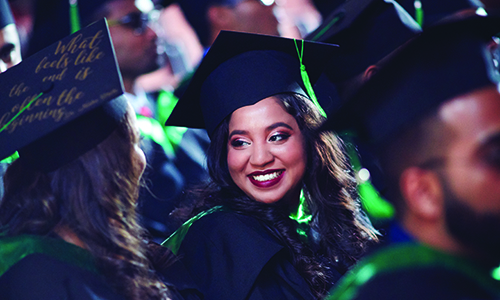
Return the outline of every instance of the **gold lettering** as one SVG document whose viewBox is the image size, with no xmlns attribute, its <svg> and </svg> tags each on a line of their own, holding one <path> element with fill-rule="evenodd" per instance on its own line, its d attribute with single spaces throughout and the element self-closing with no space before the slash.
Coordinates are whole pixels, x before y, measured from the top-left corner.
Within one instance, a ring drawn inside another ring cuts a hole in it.
<svg viewBox="0 0 500 300">
<path fill-rule="evenodd" d="M 109 92 L 105 93 L 104 93 L 100 95 L 100 99 L 103 100 L 107 98 L 111 97 L 115 94 L 117 93 L 117 89 L 114 89 Z"/>
<path fill-rule="evenodd" d="M 85 67 L 78 71 L 78 72 L 75 77 L 75 79 L 82 81 L 86 79 L 92 72 L 90 67 Z"/>
<path fill-rule="evenodd" d="M 5 125 L 6 124 L 10 121 L 10 114 L 11 113 L 7 112 L 0 118 L 0 128 L 3 128 Z"/>
<path fill-rule="evenodd" d="M 83 98 L 84 94 L 83 92 L 77 92 L 77 88 L 73 87 L 69 92 L 66 88 L 60 95 L 57 102 L 57 106 L 70 105 L 76 100 Z"/>
<path fill-rule="evenodd" d="M 103 31 L 101 30 L 97 32 L 91 40 L 89 44 L 89 49 L 93 49 L 99 45 L 102 39 L 103 33 Z"/>
<path fill-rule="evenodd" d="M 81 107 L 78 111 L 80 112 L 98 103 L 99 102 L 98 99 L 95 99 L 89 102 L 83 103 Z"/>
<path fill-rule="evenodd" d="M 66 68 L 59 74 L 55 74 L 47 76 L 45 76 L 42 80 L 42 82 L 51 81 L 53 82 L 58 81 L 62 81 L 64 78 L 65 74 L 67 70 L 67 68 Z"/>
<path fill-rule="evenodd" d="M 47 60 L 47 57 L 44 57 L 40 63 L 38 65 L 35 71 L 35 73 L 38 73 L 43 67 L 43 66 Z"/>
<path fill-rule="evenodd" d="M 26 86 L 25 87 L 24 82 L 23 82 L 18 85 L 14 85 L 11 90 L 8 97 L 19 96 L 23 93 L 28 91 L 29 89 L 30 88 Z"/>
<path fill-rule="evenodd" d="M 71 41 L 66 45 L 62 45 L 61 41 L 59 41 L 58 45 L 55 52 L 55 55 L 62 54 L 68 52 L 72 53 L 72 54 L 78 49 L 77 42 L 82 38 L 82 34 L 80 34 L 71 39 Z"/>
</svg>

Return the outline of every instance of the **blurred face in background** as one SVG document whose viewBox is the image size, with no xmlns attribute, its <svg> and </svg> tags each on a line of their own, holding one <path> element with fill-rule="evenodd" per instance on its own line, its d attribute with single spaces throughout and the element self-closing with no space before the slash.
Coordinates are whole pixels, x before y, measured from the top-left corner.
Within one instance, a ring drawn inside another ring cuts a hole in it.
<svg viewBox="0 0 500 300">
<path fill-rule="evenodd" d="M 21 62 L 22 59 L 21 54 L 20 42 L 18 33 L 15 24 L 9 24 L 0 30 L 0 73 L 5 72 L 9 68 Z"/>
<path fill-rule="evenodd" d="M 109 28 L 119 67 L 123 77 L 130 77 L 134 78 L 138 76 L 158 69 L 157 57 L 158 58 L 156 41 L 157 37 L 156 33 L 149 27 L 149 20 L 148 15 L 143 13 L 135 4 L 134 0 L 118 0 L 107 3 Z"/>
<path fill-rule="evenodd" d="M 227 19 L 225 29 L 229 30 L 245 32 L 251 33 L 272 35 L 277 36 L 279 35 L 278 28 L 279 23 L 273 11 L 276 5 L 273 0 L 244 0 L 233 6 L 228 8 L 229 12 L 226 16 Z"/>
<path fill-rule="evenodd" d="M 500 251 L 500 95 L 496 88 L 493 86 L 475 91 L 469 94 L 458 97 L 444 104 L 440 110 L 440 118 L 447 127 L 451 129 L 454 137 L 450 142 L 443 158 L 443 163 L 441 171 L 441 180 L 445 201 L 446 224 L 451 235 L 468 248 L 479 253 L 482 258 L 498 259 Z"/>
</svg>

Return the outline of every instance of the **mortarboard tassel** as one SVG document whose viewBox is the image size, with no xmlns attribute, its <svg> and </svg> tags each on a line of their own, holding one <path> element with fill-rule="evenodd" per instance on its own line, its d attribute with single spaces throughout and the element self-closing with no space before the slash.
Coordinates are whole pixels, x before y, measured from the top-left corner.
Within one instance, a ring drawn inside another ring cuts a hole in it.
<svg viewBox="0 0 500 300">
<path fill-rule="evenodd" d="M 422 2 L 419 0 L 415 0 L 414 4 L 415 10 L 415 19 L 420 26 L 421 27 L 423 27 L 424 19 L 424 14 L 422 6 Z"/>
<path fill-rule="evenodd" d="M 80 25 L 80 21 L 78 9 L 78 0 L 69 0 L 70 10 L 70 19 L 71 33 L 74 33 L 80 30 L 81 26 Z"/>
<path fill-rule="evenodd" d="M 299 51 L 296 38 L 294 41 L 299 59 L 300 64 L 301 76 L 305 87 L 309 96 L 315 105 L 316 105 L 320 112 L 322 116 L 326 118 L 327 116 L 325 112 L 322 108 L 317 99 L 314 91 L 310 82 L 310 80 L 306 70 L 305 66 L 302 62 L 304 45 L 304 41 L 302 40 L 301 39 L 302 44 L 300 52 Z"/>
</svg>

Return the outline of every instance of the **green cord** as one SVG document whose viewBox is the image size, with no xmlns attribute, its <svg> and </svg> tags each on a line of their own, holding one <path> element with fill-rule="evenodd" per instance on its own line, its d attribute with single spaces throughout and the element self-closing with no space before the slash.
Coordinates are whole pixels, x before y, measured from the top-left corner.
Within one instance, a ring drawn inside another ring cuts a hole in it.
<svg viewBox="0 0 500 300">
<path fill-rule="evenodd" d="M 15 119 L 19 117 L 20 114 L 30 107 L 31 104 L 38 99 L 45 93 L 42 92 L 35 97 L 24 107 L 7 123 L 0 129 L 0 132 L 3 132 Z M 11 163 L 19 157 L 19 156 L 18 152 L 15 152 L 15 153 L 4 159 L 0 161 L 0 163 Z"/>
<path fill-rule="evenodd" d="M 69 0 L 70 10 L 70 18 L 71 34 L 76 32 L 80 30 L 81 29 L 80 22 L 79 14 L 78 9 L 78 1 L 76 0 Z"/>
<path fill-rule="evenodd" d="M 0 161 L 0 163 L 5 163 L 9 164 L 16 160 L 16 159 L 20 157 L 19 156 L 18 152 L 16 151 L 15 153 L 4 159 Z"/>
<path fill-rule="evenodd" d="M 39 94 L 35 97 L 24 107 L 7 123 L 0 129 L 0 132 L 4 131 L 20 114 L 30 107 L 30 105 L 44 94 L 42 91 L 40 94 Z"/>
<path fill-rule="evenodd" d="M 309 96 L 315 105 L 316 105 L 320 112 L 322 116 L 326 118 L 327 116 L 325 112 L 322 108 L 318 101 L 314 91 L 311 84 L 308 74 L 307 74 L 305 66 L 302 62 L 304 46 L 304 42 L 305 41 L 301 40 L 302 44 L 300 52 L 299 51 L 296 38 L 294 41 L 299 59 L 300 64 L 301 76 L 305 87 Z"/>
</svg>

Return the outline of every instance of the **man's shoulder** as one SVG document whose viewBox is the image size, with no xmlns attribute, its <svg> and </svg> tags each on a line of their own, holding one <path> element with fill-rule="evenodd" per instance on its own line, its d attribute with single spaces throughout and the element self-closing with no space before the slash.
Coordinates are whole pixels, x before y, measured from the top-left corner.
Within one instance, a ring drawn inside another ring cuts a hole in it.
<svg viewBox="0 0 500 300">
<path fill-rule="evenodd" d="M 491 278 L 488 273 L 472 264 L 459 258 L 416 243 L 407 243 L 399 245 L 392 245 L 379 250 L 363 260 L 351 271 L 343 279 L 332 291 L 329 300 L 338 299 L 451 299 L 496 299 L 500 298 L 500 285 Z"/>
</svg>

